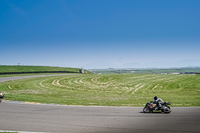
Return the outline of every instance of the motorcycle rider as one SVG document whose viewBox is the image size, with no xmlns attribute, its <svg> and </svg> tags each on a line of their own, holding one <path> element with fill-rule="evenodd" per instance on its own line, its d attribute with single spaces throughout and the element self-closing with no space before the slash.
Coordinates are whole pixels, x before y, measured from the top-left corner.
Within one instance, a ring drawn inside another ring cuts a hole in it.
<svg viewBox="0 0 200 133">
<path fill-rule="evenodd" d="M 2 100 L 4 96 L 2 92 L 0 92 L 0 102 L 2 101 L 1 98 Z"/>
<path fill-rule="evenodd" d="M 162 107 L 163 102 L 164 103 L 162 99 L 157 97 L 156 95 L 154 98 L 154 102 L 156 105 L 156 109 L 155 107 L 156 110 Z"/>
</svg>

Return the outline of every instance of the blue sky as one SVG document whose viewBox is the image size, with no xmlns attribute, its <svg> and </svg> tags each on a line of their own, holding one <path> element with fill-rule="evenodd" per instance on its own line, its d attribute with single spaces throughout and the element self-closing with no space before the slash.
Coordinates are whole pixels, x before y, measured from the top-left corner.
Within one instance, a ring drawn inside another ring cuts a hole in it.
<svg viewBox="0 0 200 133">
<path fill-rule="evenodd" d="M 41 65 L 50 66 L 73 67 L 83 68 L 87 69 L 92 68 L 137 68 L 156 67 L 160 68 L 173 67 L 200 66 L 200 0 L 108 0 L 0 0 L 0 65 L 16 65 L 19 63 L 22 65 Z"/>
</svg>

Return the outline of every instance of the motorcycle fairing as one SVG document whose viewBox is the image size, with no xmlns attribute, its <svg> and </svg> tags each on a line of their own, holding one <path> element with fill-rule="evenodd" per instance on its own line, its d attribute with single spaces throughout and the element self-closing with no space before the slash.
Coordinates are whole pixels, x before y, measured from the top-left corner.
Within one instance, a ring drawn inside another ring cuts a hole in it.
<svg viewBox="0 0 200 133">
<path fill-rule="evenodd" d="M 161 113 L 163 111 L 161 110 L 153 110 L 154 113 Z"/>
</svg>

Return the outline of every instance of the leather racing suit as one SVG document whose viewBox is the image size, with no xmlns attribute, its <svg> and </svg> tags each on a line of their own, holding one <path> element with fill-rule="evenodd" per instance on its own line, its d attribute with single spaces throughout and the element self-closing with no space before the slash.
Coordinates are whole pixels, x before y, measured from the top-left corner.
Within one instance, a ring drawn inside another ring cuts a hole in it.
<svg viewBox="0 0 200 133">
<path fill-rule="evenodd" d="M 154 103 L 156 103 L 156 106 L 159 108 L 161 108 L 163 103 L 164 103 L 162 99 L 160 98 L 156 99 L 158 100 L 154 100 Z"/>
</svg>

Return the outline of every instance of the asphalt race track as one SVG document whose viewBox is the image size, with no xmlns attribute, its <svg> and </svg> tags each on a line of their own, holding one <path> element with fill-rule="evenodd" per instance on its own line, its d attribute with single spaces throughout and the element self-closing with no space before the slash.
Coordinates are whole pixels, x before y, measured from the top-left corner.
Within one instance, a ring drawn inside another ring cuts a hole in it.
<svg viewBox="0 0 200 133">
<path fill-rule="evenodd" d="M 200 107 L 184 108 L 180 107 L 176 107 L 172 108 L 172 112 L 168 114 L 157 113 L 151 114 L 142 113 L 142 107 L 102 107 L 70 106 L 59 105 L 43 104 L 34 104 L 18 102 L 7 101 L 3 101 L 0 105 L 0 116 L 1 120 L 0 125 L 0 130 L 19 131 L 42 132 L 49 132 L 84 133 L 144 133 L 148 132 L 171 133 L 195 133 L 200 132 Z"/>
<path fill-rule="evenodd" d="M 200 133 L 200 107 L 173 107 L 171 114 L 155 113 L 142 113 L 142 107 L 115 107 L 75 106 L 58 105 L 44 104 L 35 104 L 19 102 L 11 101 L 3 101 L 0 104 L 0 131 L 17 131 L 40 132 L 50 132 L 57 133 L 61 132 L 66 133 L 145 133 L 149 132 L 156 133 Z M 3 83 L 3 77 L 0 79 Z"/>
</svg>

